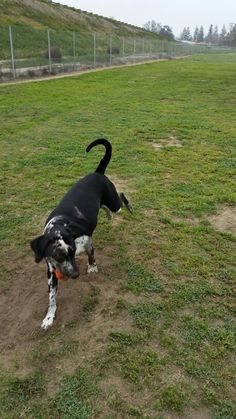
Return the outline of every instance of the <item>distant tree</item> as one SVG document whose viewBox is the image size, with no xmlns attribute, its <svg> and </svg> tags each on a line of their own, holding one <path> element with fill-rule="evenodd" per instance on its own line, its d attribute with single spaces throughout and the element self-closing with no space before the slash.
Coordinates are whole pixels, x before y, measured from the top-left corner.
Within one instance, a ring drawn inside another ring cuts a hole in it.
<svg viewBox="0 0 236 419">
<path fill-rule="evenodd" d="M 186 29 L 184 26 L 183 30 L 180 35 L 180 40 L 186 40 Z"/>
<path fill-rule="evenodd" d="M 174 39 L 174 35 L 172 30 L 169 25 L 165 25 L 161 27 L 159 34 L 164 37 L 169 38 L 167 39 L 172 40 Z"/>
<path fill-rule="evenodd" d="M 150 31 L 151 31 L 151 21 L 147 21 L 149 22 L 146 22 L 143 26 L 144 29 Z"/>
<path fill-rule="evenodd" d="M 201 26 L 198 33 L 197 42 L 202 43 L 200 42 L 204 42 L 204 30 L 203 26 Z"/>
<path fill-rule="evenodd" d="M 205 38 L 205 42 L 209 43 L 213 43 L 213 25 L 211 24 L 209 28 L 207 36 Z"/>
<path fill-rule="evenodd" d="M 161 28 L 161 24 L 156 22 L 155 20 L 153 20 L 146 22 L 143 26 L 143 28 L 151 32 L 158 33 L 160 32 Z"/>
<path fill-rule="evenodd" d="M 200 43 L 205 41 L 210 44 L 217 45 L 225 46 L 236 47 L 236 23 L 231 23 L 228 33 L 224 24 L 220 33 L 217 25 L 213 26 L 212 23 L 209 27 L 207 35 L 204 38 L 204 30 L 203 26 L 196 26 L 194 32 L 193 37 L 191 37 L 190 28 L 185 26 L 180 36 L 180 40 L 186 41 L 190 41 L 192 40 Z"/>
<path fill-rule="evenodd" d="M 226 44 L 227 33 L 225 25 L 223 25 L 221 32 L 219 36 L 219 45 L 223 45 L 222 46 Z"/>
<path fill-rule="evenodd" d="M 151 22 L 151 31 L 156 33 L 160 33 L 161 28 L 161 24 L 156 22 L 157 21 L 153 20 Z"/>
<path fill-rule="evenodd" d="M 187 27 L 187 32 L 188 40 L 191 41 L 192 41 L 192 37 L 191 32 L 189 27 Z"/>
<path fill-rule="evenodd" d="M 236 24 L 234 24 L 234 25 L 231 32 L 232 38 L 232 46 L 236 46 Z"/>
<path fill-rule="evenodd" d="M 196 26 L 193 37 L 193 41 L 198 42 L 199 30 L 198 26 Z"/>
<path fill-rule="evenodd" d="M 156 22 L 155 20 L 153 20 L 146 22 L 143 26 L 143 28 L 151 32 L 160 34 L 160 35 L 169 39 L 169 40 L 173 40 L 174 39 L 174 35 L 170 26 L 166 25 L 162 26 L 161 24 Z"/>
<path fill-rule="evenodd" d="M 235 47 L 236 45 L 236 24 L 231 23 L 230 26 L 230 28 L 228 34 L 226 36 L 226 44 L 231 47 Z"/>
<path fill-rule="evenodd" d="M 217 24 L 214 28 L 212 36 L 212 43 L 216 45 L 219 43 L 219 35 L 218 28 Z"/>
<path fill-rule="evenodd" d="M 189 27 L 185 27 L 183 30 L 182 35 L 181 33 L 180 39 L 184 41 L 191 41 L 192 39 L 192 38 L 191 34 L 190 29 Z"/>
</svg>

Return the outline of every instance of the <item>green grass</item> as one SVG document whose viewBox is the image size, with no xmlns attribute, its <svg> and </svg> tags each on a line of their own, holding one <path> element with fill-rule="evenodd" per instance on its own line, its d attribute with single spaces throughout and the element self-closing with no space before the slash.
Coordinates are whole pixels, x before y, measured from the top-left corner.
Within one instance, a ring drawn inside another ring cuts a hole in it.
<svg viewBox="0 0 236 419">
<path fill-rule="evenodd" d="M 78 304 L 75 308 L 76 315 L 61 321 L 60 314 L 53 328 L 47 334 L 40 334 L 33 340 L 26 335 L 24 348 L 18 343 L 5 347 L 1 368 L 0 403 L 4 418 L 28 417 L 45 418 L 63 417 L 93 418 L 163 418 L 173 415 L 183 418 L 205 414 L 215 419 L 232 419 L 236 416 L 235 381 L 235 237 L 232 233 L 217 231 L 207 218 L 226 206 L 232 209 L 235 205 L 235 88 L 236 54 L 201 55 L 186 59 L 112 70 L 63 79 L 19 85 L 0 86 L 1 194 L 1 287 L 5 304 L 12 306 L 11 291 L 19 271 L 28 279 L 30 274 L 24 264 L 25 257 L 29 258 L 29 240 L 40 233 L 46 216 L 76 179 L 93 170 L 103 154 L 102 147 L 85 157 L 84 151 L 90 140 L 104 136 L 112 141 L 114 152 L 107 174 L 121 183 L 134 208 L 133 216 L 123 210 L 121 222 L 109 224 L 102 213 L 94 237 L 95 250 L 101 258 L 100 273 L 92 278 L 83 277 L 82 283 L 78 285 Z M 155 149 L 153 144 L 169 142 L 174 139 L 183 147 Z M 36 280 L 35 291 L 42 285 Z M 63 314 L 63 300 L 58 309 Z"/>
<path fill-rule="evenodd" d="M 158 279 L 154 273 L 150 271 L 140 264 L 140 265 L 131 260 L 127 260 L 126 266 L 127 272 L 127 281 L 124 285 L 124 288 L 131 291 L 135 294 L 140 294 L 141 292 L 156 293 L 160 293 L 163 288 L 163 283 Z"/>
<path fill-rule="evenodd" d="M 15 417 L 13 413 L 17 411 L 22 413 L 20 414 L 27 415 L 31 410 L 31 406 L 35 406 L 39 403 L 45 392 L 43 385 L 42 373 L 38 372 L 34 372 L 34 373 L 24 378 L 20 378 L 5 376 L 1 376 L 1 389 L 0 393 L 1 401 L 1 413 L 2 417 Z"/>
<path fill-rule="evenodd" d="M 167 386 L 162 390 L 160 398 L 160 402 L 159 402 L 162 409 L 170 410 L 175 411 L 182 411 L 187 402 L 185 393 L 182 390 L 179 386 L 176 386 L 170 385 L 168 386 Z M 158 404 L 157 407 L 159 407 Z"/>
<path fill-rule="evenodd" d="M 62 381 L 60 387 L 53 400 L 54 405 L 56 410 L 60 415 L 63 419 L 74 417 L 72 418 L 85 419 L 92 417 L 94 413 L 94 409 L 92 405 L 89 401 L 89 398 L 96 397 L 99 391 L 96 385 L 88 372 L 84 369 L 78 369 L 74 374 L 69 376 L 65 376 Z"/>
</svg>

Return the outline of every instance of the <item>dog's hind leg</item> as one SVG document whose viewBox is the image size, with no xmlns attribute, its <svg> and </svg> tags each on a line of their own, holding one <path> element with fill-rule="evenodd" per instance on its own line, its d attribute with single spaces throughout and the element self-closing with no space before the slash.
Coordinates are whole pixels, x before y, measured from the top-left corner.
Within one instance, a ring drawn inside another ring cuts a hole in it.
<svg viewBox="0 0 236 419">
<path fill-rule="evenodd" d="M 128 211 L 132 213 L 133 211 L 132 205 L 130 203 L 124 194 L 125 193 L 121 193 L 119 194 L 120 198 L 121 202 L 122 202 L 122 206 L 125 206 L 128 210 Z"/>
<path fill-rule="evenodd" d="M 88 256 L 88 264 L 87 273 L 97 273 L 98 271 L 98 270 L 94 255 L 94 249 L 92 244 L 92 240 L 90 237 L 90 239 L 86 245 L 86 252 Z"/>
<path fill-rule="evenodd" d="M 57 290 L 58 286 L 58 281 L 55 275 L 54 270 L 52 265 L 47 261 L 48 273 L 48 283 L 49 301 L 48 310 L 46 315 L 41 324 L 41 328 L 45 330 L 52 325 L 55 318 L 57 306 L 56 305 Z"/>
</svg>

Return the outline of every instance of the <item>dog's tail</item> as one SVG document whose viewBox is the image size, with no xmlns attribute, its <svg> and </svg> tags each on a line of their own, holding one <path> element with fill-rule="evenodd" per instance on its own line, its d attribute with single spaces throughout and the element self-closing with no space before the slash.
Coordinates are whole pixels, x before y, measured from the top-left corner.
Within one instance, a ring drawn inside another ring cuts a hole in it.
<svg viewBox="0 0 236 419">
<path fill-rule="evenodd" d="M 106 151 L 104 156 L 101 160 L 98 166 L 95 171 L 96 172 L 104 174 L 107 166 L 111 158 L 112 154 L 112 147 L 109 141 L 105 139 L 98 139 L 90 143 L 86 149 L 86 152 L 88 152 L 94 147 L 101 144 L 105 146 Z"/>
</svg>

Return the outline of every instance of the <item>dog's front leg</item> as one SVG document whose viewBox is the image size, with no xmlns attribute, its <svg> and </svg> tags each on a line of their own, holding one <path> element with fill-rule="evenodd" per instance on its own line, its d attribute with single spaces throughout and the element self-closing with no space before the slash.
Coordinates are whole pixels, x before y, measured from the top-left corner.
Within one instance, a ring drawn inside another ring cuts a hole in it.
<svg viewBox="0 0 236 419">
<path fill-rule="evenodd" d="M 46 315 L 41 324 L 41 328 L 45 330 L 52 325 L 56 314 L 56 308 L 57 310 L 56 302 L 58 283 L 58 281 L 55 275 L 53 267 L 50 262 L 47 261 L 48 273 L 48 283 L 49 301 L 48 310 Z"/>
<path fill-rule="evenodd" d="M 88 256 L 88 264 L 87 273 L 97 273 L 98 271 L 98 270 L 94 255 L 94 249 L 92 244 L 92 240 L 90 237 L 90 239 L 86 245 L 86 252 Z"/>
</svg>

